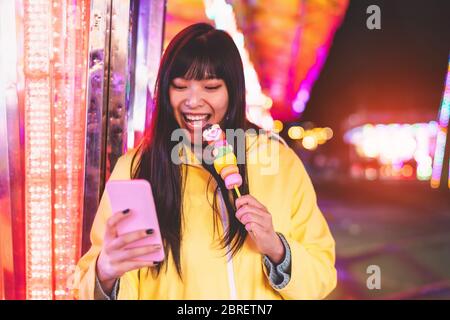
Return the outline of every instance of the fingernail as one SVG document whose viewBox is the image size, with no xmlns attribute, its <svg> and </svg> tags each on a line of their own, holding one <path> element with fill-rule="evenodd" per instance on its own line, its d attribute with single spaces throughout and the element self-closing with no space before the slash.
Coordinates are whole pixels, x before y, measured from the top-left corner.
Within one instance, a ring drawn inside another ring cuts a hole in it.
<svg viewBox="0 0 450 320">
<path fill-rule="evenodd" d="M 122 211 L 123 214 L 127 214 L 130 210 L 131 209 L 126 209 Z"/>
<path fill-rule="evenodd" d="M 154 230 L 152 229 L 147 229 L 146 232 L 149 236 L 150 235 L 154 233 Z"/>
</svg>

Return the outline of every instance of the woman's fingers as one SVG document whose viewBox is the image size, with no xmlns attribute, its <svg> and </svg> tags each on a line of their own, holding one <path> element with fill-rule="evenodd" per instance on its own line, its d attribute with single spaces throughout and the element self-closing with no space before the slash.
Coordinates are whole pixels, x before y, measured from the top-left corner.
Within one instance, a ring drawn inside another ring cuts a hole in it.
<svg viewBox="0 0 450 320">
<path fill-rule="evenodd" d="M 241 220 L 242 216 L 249 212 L 251 212 L 262 217 L 267 218 L 271 218 L 270 214 L 269 214 L 265 211 L 259 208 L 248 205 L 243 205 L 245 206 L 242 206 L 237 210 L 235 215 L 238 220 Z"/>
<path fill-rule="evenodd" d="M 124 234 L 113 239 L 106 247 L 106 248 L 109 252 L 123 248 L 129 244 L 147 237 L 151 235 L 153 230 L 149 229 L 150 230 L 140 230 Z"/>
<path fill-rule="evenodd" d="M 160 245 L 149 245 L 131 249 L 127 249 L 128 245 L 145 238 L 153 234 L 153 229 L 140 230 L 124 234 L 119 236 L 117 232 L 117 225 L 132 213 L 127 209 L 123 211 L 114 213 L 106 222 L 105 234 L 103 248 L 97 260 L 97 273 L 105 275 L 104 279 L 113 279 L 118 278 L 126 272 L 133 270 L 157 265 L 159 261 L 136 260 L 139 258 L 162 249 Z"/>
<path fill-rule="evenodd" d="M 247 230 L 254 238 L 259 236 L 260 235 L 264 232 L 264 229 L 258 224 L 254 222 L 250 222 L 245 225 L 246 230 Z"/>
<path fill-rule="evenodd" d="M 240 222 L 244 224 L 247 230 L 255 237 L 254 229 L 250 226 L 256 225 L 256 232 L 268 231 L 272 228 L 272 218 L 266 207 L 253 197 L 249 195 L 244 195 L 236 200 L 236 206 L 238 209 L 236 212 L 236 217 Z"/>
<path fill-rule="evenodd" d="M 267 211 L 267 208 L 257 200 L 257 199 L 250 195 L 244 195 L 235 200 L 237 201 L 235 203 L 237 209 L 238 209 L 244 205 L 248 205 L 253 206 L 262 210 Z"/>
<path fill-rule="evenodd" d="M 156 261 L 130 261 L 128 262 L 123 263 L 123 267 L 124 271 L 123 273 L 134 270 L 149 267 L 153 267 L 158 265 L 160 263 Z"/>
<path fill-rule="evenodd" d="M 250 212 L 248 213 L 247 213 L 242 216 L 241 223 L 245 225 L 251 222 L 256 223 L 260 225 L 265 228 L 267 223 L 262 217 Z"/>
<path fill-rule="evenodd" d="M 114 213 L 111 217 L 109 217 L 106 223 L 105 236 L 105 242 L 107 242 L 111 241 L 115 238 L 117 237 L 117 225 L 119 222 L 123 220 L 130 215 L 130 211 L 129 209 L 125 209 L 125 210 Z"/>
<path fill-rule="evenodd" d="M 147 254 L 155 253 L 162 248 L 161 247 L 160 245 L 146 245 L 148 246 L 144 246 L 130 249 L 121 250 L 119 251 L 115 254 L 116 255 L 111 257 L 114 262 L 124 262 L 131 261 L 136 258 L 143 256 Z"/>
<path fill-rule="evenodd" d="M 245 225 L 248 231 L 248 225 L 252 224 L 256 224 L 261 230 L 265 232 L 269 231 L 273 228 L 272 223 L 272 219 L 271 215 L 261 209 L 253 207 L 249 205 L 243 205 L 236 213 L 236 217 L 241 223 Z"/>
<path fill-rule="evenodd" d="M 258 215 L 256 215 L 250 212 L 251 213 L 245 213 L 240 221 L 240 222 L 246 226 L 250 224 L 254 224 L 258 225 L 261 229 L 266 231 L 270 230 L 271 226 L 271 221 L 267 221 L 267 220 Z"/>
</svg>

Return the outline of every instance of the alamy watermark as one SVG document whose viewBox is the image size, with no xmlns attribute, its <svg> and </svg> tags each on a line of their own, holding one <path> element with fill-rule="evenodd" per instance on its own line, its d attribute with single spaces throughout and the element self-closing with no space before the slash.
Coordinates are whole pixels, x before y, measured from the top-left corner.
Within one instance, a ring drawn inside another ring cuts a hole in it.
<svg viewBox="0 0 450 320">
<path fill-rule="evenodd" d="M 380 30 L 381 28 L 381 10 L 379 6 L 375 5 L 371 5 L 367 7 L 366 12 L 366 13 L 371 15 L 366 19 L 366 25 L 369 30 Z"/>
<path fill-rule="evenodd" d="M 248 164 L 252 165 L 257 164 L 262 175 L 273 175 L 278 174 L 280 163 L 280 143 L 255 143 L 255 145 L 246 145 L 246 136 L 255 136 L 259 133 L 254 129 L 249 129 L 245 131 L 242 129 L 227 129 L 225 133 L 226 141 L 235 146 L 237 164 Z M 194 140 L 192 146 L 192 150 L 199 161 L 211 165 L 214 163 L 215 158 L 213 154 L 214 146 L 210 145 L 205 146 L 202 135 L 202 130 L 201 127 L 194 129 Z M 186 158 L 180 157 L 180 151 L 187 146 L 191 146 L 191 142 L 188 131 L 180 128 L 173 131 L 171 135 L 171 141 L 179 142 L 175 146 L 171 151 L 171 161 L 177 165 L 188 162 Z M 263 130 L 259 130 L 260 135 L 267 135 L 267 131 Z"/>
<path fill-rule="evenodd" d="M 371 265 L 367 267 L 366 273 L 371 275 L 367 278 L 366 285 L 369 290 L 380 290 L 381 288 L 381 268 L 377 265 Z"/>
</svg>

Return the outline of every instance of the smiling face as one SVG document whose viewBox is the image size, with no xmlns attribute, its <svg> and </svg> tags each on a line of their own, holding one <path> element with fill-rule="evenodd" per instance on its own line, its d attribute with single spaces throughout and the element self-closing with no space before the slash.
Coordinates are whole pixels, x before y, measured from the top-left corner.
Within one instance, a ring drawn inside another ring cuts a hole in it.
<svg viewBox="0 0 450 320">
<path fill-rule="evenodd" d="M 203 129 L 206 125 L 220 123 L 227 112 L 229 99 L 228 92 L 225 82 L 221 79 L 214 78 L 210 79 L 198 80 L 193 79 L 189 80 L 178 76 L 171 81 L 169 91 L 169 95 L 171 106 L 173 107 L 175 118 L 180 127 L 188 131 L 191 142 L 200 142 Z"/>
</svg>

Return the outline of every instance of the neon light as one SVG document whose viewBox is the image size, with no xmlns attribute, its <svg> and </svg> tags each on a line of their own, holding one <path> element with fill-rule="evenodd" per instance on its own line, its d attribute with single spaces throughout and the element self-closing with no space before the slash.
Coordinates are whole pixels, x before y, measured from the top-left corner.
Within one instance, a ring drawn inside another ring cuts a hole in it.
<svg viewBox="0 0 450 320">
<path fill-rule="evenodd" d="M 84 142 L 85 84 L 88 19 L 88 0 L 68 1 L 25 0 L 24 6 L 25 126 L 25 151 L 26 269 L 26 299 L 69 299 L 73 296 L 68 287 L 68 280 L 73 272 L 80 253 L 81 196 L 83 188 L 82 171 Z"/>
<path fill-rule="evenodd" d="M 52 219 L 51 146 L 51 109 L 50 56 L 51 40 L 49 35 L 51 30 L 51 2 L 43 1 L 24 1 L 24 27 L 25 91 L 25 168 L 26 172 L 25 183 L 26 233 L 26 269 L 27 299 L 52 299 Z"/>
<path fill-rule="evenodd" d="M 431 188 L 438 188 L 440 185 L 446 144 L 447 133 L 450 114 L 450 55 L 448 69 L 442 102 L 440 107 L 438 131 L 436 141 L 436 146 L 433 165 L 431 183 Z M 449 160 L 448 186 L 450 189 L 450 158 Z"/>
<path fill-rule="evenodd" d="M 372 158 L 377 159 L 382 166 L 382 168 L 391 167 L 395 169 L 392 173 L 397 174 L 396 172 L 403 168 L 405 162 L 413 160 L 417 163 L 416 177 L 420 180 L 427 180 L 431 178 L 431 163 L 432 143 L 436 136 L 437 124 L 434 120 L 428 123 L 406 124 L 376 124 L 378 125 L 367 124 L 347 131 L 343 139 L 348 143 L 354 145 L 359 156 L 363 158 Z M 387 176 L 383 171 L 382 176 Z"/>
<path fill-rule="evenodd" d="M 265 95 L 262 91 L 255 68 L 250 60 L 249 54 L 245 47 L 243 34 L 238 30 L 235 16 L 231 5 L 227 4 L 225 0 L 204 0 L 205 10 L 207 17 L 215 22 L 216 28 L 223 30 L 229 33 L 233 39 L 240 53 L 243 62 L 246 87 L 247 113 L 247 118 L 252 122 L 267 130 L 273 130 L 273 120 L 268 110 L 272 107 L 272 99 Z"/>
<path fill-rule="evenodd" d="M 311 61 L 312 64 L 305 74 L 301 75 L 301 81 L 298 75 L 296 79 L 291 79 L 297 86 L 297 93 L 292 103 L 292 109 L 297 114 L 301 114 L 305 109 L 310 96 L 310 92 L 322 69 L 328 55 L 329 50 L 332 44 L 333 37 L 343 20 L 344 15 L 338 13 L 345 12 L 349 1 L 343 0 L 333 2 L 333 7 L 328 8 L 322 4 L 319 5 L 313 2 L 305 2 L 301 11 L 305 11 L 303 25 L 300 38 L 300 44 L 295 44 L 301 48 L 303 55 L 297 58 L 300 62 L 305 61 Z M 308 23 L 308 18 L 314 19 L 314 23 Z M 320 45 L 317 47 L 318 40 Z"/>
<path fill-rule="evenodd" d="M 69 290 L 67 281 L 74 271 L 76 263 L 79 257 L 81 233 L 81 215 L 82 205 L 81 201 L 83 189 L 82 170 L 84 155 L 84 133 L 85 95 L 84 91 L 86 71 L 87 50 L 86 31 L 89 27 L 88 22 L 89 13 L 87 8 L 89 4 L 87 0 L 69 1 L 63 2 L 54 0 L 52 9 L 53 23 L 52 27 L 53 31 L 54 62 L 53 69 L 53 123 L 53 142 L 54 148 L 53 163 L 53 177 L 54 181 L 53 190 L 53 263 L 54 299 L 70 299 L 72 294 Z"/>
</svg>

